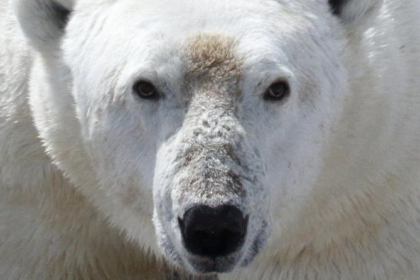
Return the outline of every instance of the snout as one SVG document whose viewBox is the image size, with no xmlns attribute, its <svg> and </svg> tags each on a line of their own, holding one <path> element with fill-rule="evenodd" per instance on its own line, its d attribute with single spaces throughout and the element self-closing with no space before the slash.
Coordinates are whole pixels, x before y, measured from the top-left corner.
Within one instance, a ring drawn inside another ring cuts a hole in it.
<svg viewBox="0 0 420 280">
<path fill-rule="evenodd" d="M 249 142 L 247 136 L 235 116 L 226 110 L 226 106 L 216 104 L 217 108 L 187 116 L 183 128 L 160 149 L 156 169 L 160 171 L 155 173 L 154 188 L 155 210 L 154 219 L 159 245 L 168 260 L 194 274 L 229 273 L 240 267 L 248 266 L 263 247 L 269 233 L 268 221 L 268 188 L 263 188 L 263 173 L 260 155 L 256 147 Z M 205 106 L 213 106 L 206 101 Z M 207 108 L 200 105 L 198 109 Z"/>
<path fill-rule="evenodd" d="M 239 250 L 243 246 L 248 226 L 248 217 L 245 217 L 241 210 L 234 206 L 229 205 L 225 205 L 214 208 L 203 205 L 193 207 L 186 211 L 183 217 L 178 219 L 184 246 L 192 254 L 201 257 L 214 259 L 218 257 L 226 257 Z"/>
</svg>

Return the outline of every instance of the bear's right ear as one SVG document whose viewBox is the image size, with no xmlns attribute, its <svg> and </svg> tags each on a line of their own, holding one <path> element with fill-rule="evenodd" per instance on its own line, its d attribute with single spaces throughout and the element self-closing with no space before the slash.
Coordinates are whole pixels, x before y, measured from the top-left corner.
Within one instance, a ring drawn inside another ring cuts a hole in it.
<svg viewBox="0 0 420 280">
<path fill-rule="evenodd" d="M 333 14 L 339 17 L 343 23 L 349 26 L 354 26 L 359 24 L 365 22 L 374 16 L 381 6 L 382 6 L 383 0 L 328 0 L 331 10 Z"/>
<path fill-rule="evenodd" d="M 63 35 L 68 20 L 73 8 L 75 0 L 15 0 L 15 11 L 17 15 L 19 23 L 26 36 L 35 48 L 40 51 L 50 51 L 58 47 L 58 43 Z"/>
</svg>

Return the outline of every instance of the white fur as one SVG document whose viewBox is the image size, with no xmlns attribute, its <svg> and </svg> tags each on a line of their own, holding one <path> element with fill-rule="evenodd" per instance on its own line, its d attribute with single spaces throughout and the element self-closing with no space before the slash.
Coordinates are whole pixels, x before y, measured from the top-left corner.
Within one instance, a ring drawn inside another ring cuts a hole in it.
<svg viewBox="0 0 420 280">
<path fill-rule="evenodd" d="M 3 279 L 166 279 L 159 265 L 166 261 L 176 268 L 197 272 L 181 242 L 177 218 L 195 203 L 216 206 L 226 203 L 234 204 L 251 218 L 245 246 L 239 251 L 231 272 L 218 275 L 220 280 L 291 279 L 336 280 L 416 280 L 420 274 L 420 94 L 420 21 L 418 0 L 353 0 L 343 7 L 340 20 L 331 14 L 326 0 L 265 0 L 207 1 L 131 0 L 59 0 L 59 4 L 73 13 L 64 32 L 49 9 L 51 0 L 0 0 L 0 201 L 0 274 Z M 217 93 L 194 88 L 187 92 L 183 75 L 188 67 L 188 41 L 198 34 L 220 34 L 237 42 L 234 54 L 241 62 L 240 99 L 222 85 L 215 85 Z M 200 176 L 205 170 L 189 165 L 182 168 L 183 152 L 201 146 L 205 148 L 198 152 L 211 158 L 208 168 L 223 175 L 209 179 Z M 158 102 L 140 100 L 132 94 L 132 84 L 139 79 L 146 79 L 155 83 L 166 96 Z M 270 84 L 280 78 L 291 83 L 291 96 L 282 103 L 267 103 L 260 96 Z M 230 180 L 230 170 L 239 176 L 245 192 L 241 195 L 231 192 L 221 182 Z M 187 180 L 201 183 L 194 191 L 183 192 Z M 230 153 L 220 152 L 227 145 L 233 147 L 235 156 L 244 166 L 235 163 Z M 200 187 L 209 184 L 221 191 L 214 195 L 209 188 Z"/>
</svg>

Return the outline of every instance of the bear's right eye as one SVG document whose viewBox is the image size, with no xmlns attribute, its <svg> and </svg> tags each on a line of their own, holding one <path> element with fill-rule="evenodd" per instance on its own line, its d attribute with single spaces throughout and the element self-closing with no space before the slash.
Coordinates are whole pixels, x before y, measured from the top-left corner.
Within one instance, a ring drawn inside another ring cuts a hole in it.
<svg viewBox="0 0 420 280">
<path fill-rule="evenodd" d="M 156 100 L 160 98 L 160 93 L 152 83 L 145 81 L 139 81 L 134 84 L 133 89 L 134 93 L 138 96 L 143 99 Z"/>
</svg>

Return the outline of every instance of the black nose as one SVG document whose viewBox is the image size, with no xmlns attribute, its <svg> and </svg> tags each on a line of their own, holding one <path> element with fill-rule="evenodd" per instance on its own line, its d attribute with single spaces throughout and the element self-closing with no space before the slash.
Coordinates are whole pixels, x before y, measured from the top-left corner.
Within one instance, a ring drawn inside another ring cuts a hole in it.
<svg viewBox="0 0 420 280">
<path fill-rule="evenodd" d="M 204 257 L 219 257 L 226 256 L 238 250 L 243 245 L 247 229 L 248 220 L 238 208 L 229 205 L 225 205 L 216 208 L 212 208 L 207 206 L 195 206 L 185 212 L 183 219 L 178 219 L 184 244 L 186 248 L 190 253 Z"/>
</svg>

